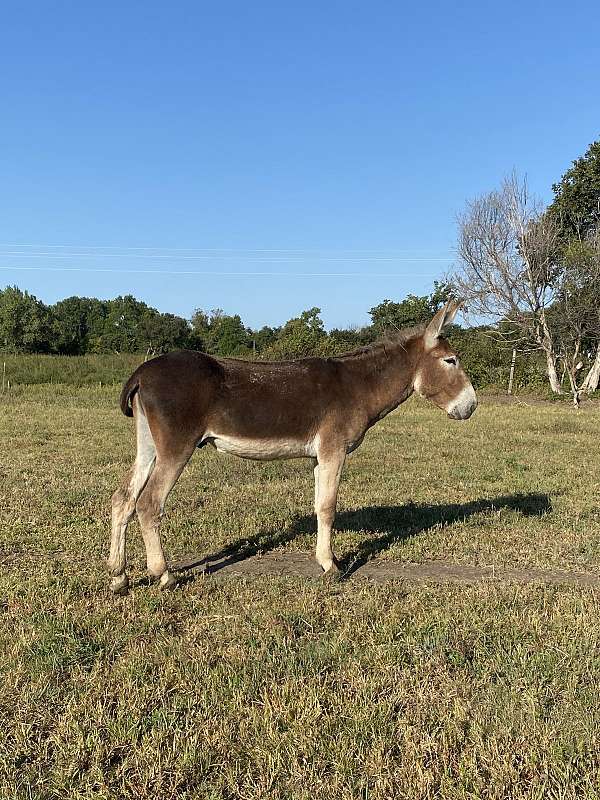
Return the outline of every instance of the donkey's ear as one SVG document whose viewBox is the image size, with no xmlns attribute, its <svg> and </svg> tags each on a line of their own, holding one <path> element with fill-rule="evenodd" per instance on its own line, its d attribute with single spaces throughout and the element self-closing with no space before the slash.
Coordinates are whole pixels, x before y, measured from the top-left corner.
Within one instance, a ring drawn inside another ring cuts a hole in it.
<svg viewBox="0 0 600 800">
<path fill-rule="evenodd" d="M 425 332 L 425 336 L 426 346 L 430 349 L 434 347 L 438 338 L 442 333 L 445 327 L 452 323 L 461 305 L 461 301 L 450 300 L 437 312 L 428 325 Z"/>
</svg>

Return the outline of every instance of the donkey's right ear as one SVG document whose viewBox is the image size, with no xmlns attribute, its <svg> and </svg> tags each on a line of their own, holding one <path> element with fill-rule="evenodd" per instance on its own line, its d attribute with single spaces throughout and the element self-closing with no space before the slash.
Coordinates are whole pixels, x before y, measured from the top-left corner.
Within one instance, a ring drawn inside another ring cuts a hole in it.
<svg viewBox="0 0 600 800">
<path fill-rule="evenodd" d="M 461 301 L 449 300 L 435 315 L 427 326 L 425 333 L 425 341 L 427 349 L 432 349 L 435 345 L 439 337 L 443 332 L 444 328 L 452 323 L 461 305 Z"/>
</svg>

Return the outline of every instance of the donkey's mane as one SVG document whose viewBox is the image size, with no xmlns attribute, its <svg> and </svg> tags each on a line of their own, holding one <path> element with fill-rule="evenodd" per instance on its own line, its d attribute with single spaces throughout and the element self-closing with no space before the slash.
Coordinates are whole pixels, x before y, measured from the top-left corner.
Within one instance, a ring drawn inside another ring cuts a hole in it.
<svg viewBox="0 0 600 800">
<path fill-rule="evenodd" d="M 423 335 L 427 326 L 424 322 L 415 326 L 404 328 L 400 330 L 387 332 L 384 336 L 373 343 L 335 357 L 342 360 L 349 359 L 355 359 L 377 353 L 384 352 L 389 348 L 402 347 L 413 339 Z"/>
</svg>

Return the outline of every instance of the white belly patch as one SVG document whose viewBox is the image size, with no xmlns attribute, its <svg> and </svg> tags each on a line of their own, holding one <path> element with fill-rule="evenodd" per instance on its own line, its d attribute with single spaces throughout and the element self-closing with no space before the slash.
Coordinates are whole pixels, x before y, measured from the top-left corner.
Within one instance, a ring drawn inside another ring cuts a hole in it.
<svg viewBox="0 0 600 800">
<path fill-rule="evenodd" d="M 232 454 L 246 459 L 259 460 L 270 460 L 305 457 L 314 457 L 316 453 L 314 442 L 305 443 L 292 440 L 256 440 L 230 436 L 209 434 L 203 437 L 220 452 Z"/>
</svg>

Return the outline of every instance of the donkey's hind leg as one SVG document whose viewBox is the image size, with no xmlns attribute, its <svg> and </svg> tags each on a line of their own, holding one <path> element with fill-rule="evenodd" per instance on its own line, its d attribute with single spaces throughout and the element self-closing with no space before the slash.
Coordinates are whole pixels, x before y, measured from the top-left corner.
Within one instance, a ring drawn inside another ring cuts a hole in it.
<svg viewBox="0 0 600 800">
<path fill-rule="evenodd" d="M 171 453 L 165 454 L 159 452 L 155 467 L 137 502 L 136 510 L 146 548 L 148 573 L 153 577 L 159 578 L 160 588 L 175 588 L 177 581 L 169 571 L 164 554 L 159 530 L 160 522 L 164 512 L 164 505 L 170 492 L 193 453 L 195 446 L 191 446 L 175 454 Z"/>
<path fill-rule="evenodd" d="M 136 422 L 137 444 L 137 454 L 134 464 L 125 477 L 120 487 L 112 496 L 112 528 L 110 554 L 108 564 L 112 577 L 111 586 L 112 591 L 118 594 L 126 594 L 128 587 L 128 579 L 126 573 L 126 538 L 127 526 L 135 512 L 136 502 L 148 479 L 154 466 L 156 455 L 156 448 L 145 415 L 136 399 L 134 399 Z"/>
</svg>

